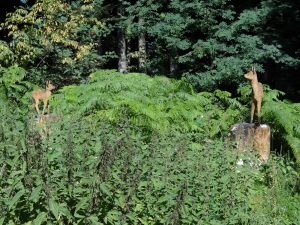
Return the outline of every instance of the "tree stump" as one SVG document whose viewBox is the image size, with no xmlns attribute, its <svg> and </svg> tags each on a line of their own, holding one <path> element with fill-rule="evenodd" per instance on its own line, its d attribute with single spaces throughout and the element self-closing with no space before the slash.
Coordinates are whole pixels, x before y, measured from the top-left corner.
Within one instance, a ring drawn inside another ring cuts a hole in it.
<svg viewBox="0 0 300 225">
<path fill-rule="evenodd" d="M 267 124 L 252 123 L 248 123 L 242 122 L 244 123 L 238 123 L 231 126 L 229 130 L 229 139 L 237 143 L 237 150 L 241 151 L 241 152 L 254 150 L 259 152 L 260 158 L 261 160 L 266 161 L 268 160 L 270 153 L 271 129 L 269 125 Z"/>
<path fill-rule="evenodd" d="M 40 137 L 43 139 L 46 139 L 47 134 L 51 134 L 53 128 L 53 124 L 57 123 L 62 117 L 62 115 L 58 114 L 44 114 L 46 115 L 42 115 L 34 120 L 36 120 L 36 127 Z"/>
</svg>

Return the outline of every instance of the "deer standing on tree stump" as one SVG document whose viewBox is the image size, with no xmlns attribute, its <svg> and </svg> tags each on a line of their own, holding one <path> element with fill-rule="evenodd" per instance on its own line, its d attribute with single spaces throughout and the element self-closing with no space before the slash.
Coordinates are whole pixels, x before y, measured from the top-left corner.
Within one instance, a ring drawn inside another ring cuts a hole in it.
<svg viewBox="0 0 300 225">
<path fill-rule="evenodd" d="M 48 108 L 47 110 L 49 115 L 49 108 L 48 99 L 51 95 L 51 90 L 55 89 L 55 86 L 49 81 L 47 81 L 46 84 L 46 89 L 45 91 L 41 90 L 37 90 L 33 91 L 31 95 L 35 102 L 35 106 L 36 110 L 40 116 L 39 105 L 39 101 L 42 100 L 44 104 L 43 108 L 42 115 L 44 115 L 44 112 L 47 105 L 48 104 Z"/>
<path fill-rule="evenodd" d="M 256 107 L 257 109 L 257 110 L 259 121 L 260 123 L 260 114 L 261 106 L 263 95 L 263 88 L 262 83 L 258 82 L 257 75 L 254 67 L 252 67 L 251 71 L 246 74 L 244 74 L 244 77 L 249 80 L 250 80 L 252 88 L 252 95 L 251 112 L 251 116 L 250 123 L 253 123 L 253 119 L 255 110 Z"/>
</svg>

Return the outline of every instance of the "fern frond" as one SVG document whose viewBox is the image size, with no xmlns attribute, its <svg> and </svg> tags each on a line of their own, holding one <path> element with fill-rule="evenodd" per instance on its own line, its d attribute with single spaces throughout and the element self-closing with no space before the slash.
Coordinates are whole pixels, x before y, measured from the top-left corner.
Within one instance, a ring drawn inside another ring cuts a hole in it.
<svg viewBox="0 0 300 225">
<path fill-rule="evenodd" d="M 287 105 L 281 102 L 277 102 L 269 101 L 263 104 L 263 106 L 262 115 L 265 121 L 273 121 L 274 124 L 275 122 L 279 124 L 284 128 L 285 132 L 289 133 L 293 131 L 293 127 L 294 125 L 293 121 L 294 113 L 290 110 L 293 110 L 291 108 L 287 107 Z"/>
<path fill-rule="evenodd" d="M 300 136 L 296 137 L 292 135 L 288 135 L 287 134 L 286 139 L 292 150 L 294 156 L 298 165 L 299 167 L 300 165 L 300 141 L 299 137 Z"/>
</svg>

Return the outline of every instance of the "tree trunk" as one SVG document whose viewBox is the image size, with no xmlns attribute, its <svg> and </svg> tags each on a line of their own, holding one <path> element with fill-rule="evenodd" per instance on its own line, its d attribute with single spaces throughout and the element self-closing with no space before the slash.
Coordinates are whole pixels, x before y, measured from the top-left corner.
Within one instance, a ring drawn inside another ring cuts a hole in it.
<svg viewBox="0 0 300 225">
<path fill-rule="evenodd" d="M 178 75 L 179 69 L 179 65 L 176 59 L 177 56 L 178 58 L 179 53 L 177 49 L 172 49 L 170 53 L 170 76 L 172 77 L 176 77 L 177 73 Z"/>
<path fill-rule="evenodd" d="M 139 52 L 139 70 L 141 71 L 145 65 L 146 57 L 146 44 L 145 33 L 143 29 L 144 18 L 139 17 L 139 23 L 140 33 L 138 38 Z"/>
<path fill-rule="evenodd" d="M 126 45 L 125 35 L 125 31 L 124 28 L 120 27 L 118 29 L 118 42 L 119 54 L 118 71 L 122 73 L 126 73 L 128 72 L 127 65 Z M 124 7 L 121 0 L 120 0 L 118 4 L 118 10 L 117 10 L 119 15 L 122 16 L 124 15 Z"/>
<path fill-rule="evenodd" d="M 130 55 L 132 50 L 131 47 L 131 38 L 127 38 L 126 42 L 127 56 L 128 56 L 127 59 L 127 72 L 131 72 L 129 71 L 131 70 L 133 66 L 130 64 L 132 63 Z"/>
<path fill-rule="evenodd" d="M 99 56 L 101 57 L 103 54 L 102 39 L 101 35 L 100 37 L 99 35 L 98 42 L 98 51 L 97 51 Z M 101 64 L 101 68 L 103 64 L 103 63 L 102 61 Z"/>
</svg>

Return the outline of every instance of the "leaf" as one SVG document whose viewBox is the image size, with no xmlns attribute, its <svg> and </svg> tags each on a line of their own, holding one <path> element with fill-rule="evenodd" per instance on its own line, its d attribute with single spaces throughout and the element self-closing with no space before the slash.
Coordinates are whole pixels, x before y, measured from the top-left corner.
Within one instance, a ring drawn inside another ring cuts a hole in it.
<svg viewBox="0 0 300 225">
<path fill-rule="evenodd" d="M 220 180 L 220 182 L 225 183 L 223 184 L 227 184 L 230 180 L 230 175 L 226 174 L 227 175 L 222 176 Z"/>
<path fill-rule="evenodd" d="M 32 192 L 29 198 L 29 200 L 38 200 L 40 196 L 39 195 L 40 192 L 42 188 L 42 185 L 41 185 L 37 187 L 32 191 Z"/>
<path fill-rule="evenodd" d="M 7 158 L 6 163 L 10 165 L 12 167 L 14 167 L 16 162 L 17 162 L 18 158 L 19 160 L 20 155 L 16 155 L 12 161 L 8 159 Z"/>
<path fill-rule="evenodd" d="M 90 198 L 91 197 L 86 197 L 82 199 L 81 199 L 76 206 L 74 214 L 75 217 L 83 218 L 81 217 L 84 217 L 76 213 L 87 203 L 87 202 Z"/>
<path fill-rule="evenodd" d="M 57 220 L 58 220 L 58 216 L 59 214 L 58 210 L 58 206 L 56 202 L 52 199 L 50 199 L 49 202 L 50 207 L 50 211 L 52 212 L 56 219 Z"/>
<path fill-rule="evenodd" d="M 97 216 L 93 215 L 92 215 L 87 218 L 91 223 L 92 224 L 99 225 L 100 224 L 101 225 L 102 223 L 99 223 L 98 218 Z"/>
<path fill-rule="evenodd" d="M 16 194 L 9 203 L 9 211 L 12 207 L 20 198 L 22 196 L 25 194 L 25 190 L 23 189 L 18 192 Z"/>
<path fill-rule="evenodd" d="M 127 217 L 133 221 L 130 222 L 138 222 L 137 219 L 137 215 L 134 213 L 127 213 L 126 216 Z"/>
<path fill-rule="evenodd" d="M 59 205 L 58 208 L 59 212 L 60 212 L 67 216 L 71 218 L 73 217 L 70 211 L 65 207 L 61 205 Z"/>
<path fill-rule="evenodd" d="M 147 225 L 148 225 L 148 223 L 145 219 L 139 218 L 138 219 L 142 224 Z"/>
<path fill-rule="evenodd" d="M 25 161 L 24 161 L 22 166 L 22 170 L 23 174 L 25 174 L 27 166 L 27 162 Z"/>
<path fill-rule="evenodd" d="M 125 196 L 123 195 L 121 195 L 118 200 L 119 205 L 123 210 L 125 206 L 126 205 L 125 202 Z"/>
<path fill-rule="evenodd" d="M 41 225 L 43 221 L 44 223 L 45 219 L 46 221 L 47 215 L 45 212 L 41 212 L 41 214 L 40 212 L 35 220 L 34 218 L 32 225 Z"/>
<path fill-rule="evenodd" d="M 21 139 L 21 144 L 24 152 L 28 151 L 27 150 L 26 146 L 25 141 L 24 139 Z"/>
<path fill-rule="evenodd" d="M 143 204 L 138 204 L 140 203 L 136 204 L 136 206 L 134 210 L 134 212 L 140 212 L 143 208 Z"/>
<path fill-rule="evenodd" d="M 111 193 L 107 187 L 104 182 L 100 184 L 100 187 L 101 189 L 106 195 L 111 196 Z"/>
<path fill-rule="evenodd" d="M 55 152 L 48 157 L 49 162 L 50 162 L 55 159 L 59 157 L 61 154 L 62 156 L 62 152 L 60 151 L 56 151 L 58 152 Z"/>
<path fill-rule="evenodd" d="M 148 186 L 148 181 L 141 181 L 138 186 L 138 189 L 142 189 L 141 190 L 146 188 L 147 184 Z"/>
</svg>

